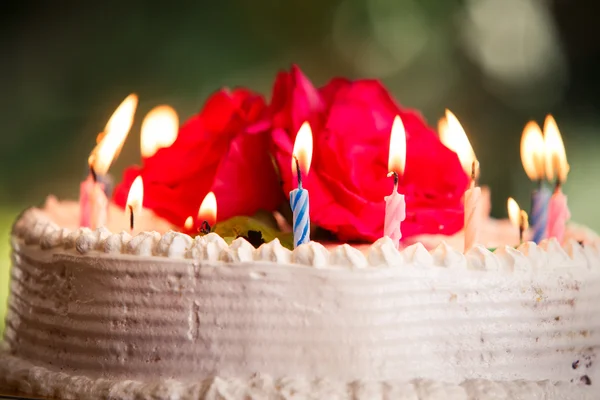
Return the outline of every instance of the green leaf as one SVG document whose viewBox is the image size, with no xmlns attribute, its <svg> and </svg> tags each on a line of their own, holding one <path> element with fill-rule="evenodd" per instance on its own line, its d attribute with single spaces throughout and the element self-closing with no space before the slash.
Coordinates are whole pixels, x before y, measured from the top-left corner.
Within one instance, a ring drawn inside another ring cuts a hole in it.
<svg viewBox="0 0 600 400">
<path fill-rule="evenodd" d="M 225 241 L 229 243 L 239 236 L 247 236 L 249 230 L 260 231 L 265 242 L 267 243 L 277 238 L 278 238 L 283 246 L 290 249 L 293 249 L 293 233 L 284 233 L 275 228 L 266 224 L 262 221 L 253 217 L 241 216 L 237 216 L 216 224 L 213 231 L 225 239 Z"/>
</svg>

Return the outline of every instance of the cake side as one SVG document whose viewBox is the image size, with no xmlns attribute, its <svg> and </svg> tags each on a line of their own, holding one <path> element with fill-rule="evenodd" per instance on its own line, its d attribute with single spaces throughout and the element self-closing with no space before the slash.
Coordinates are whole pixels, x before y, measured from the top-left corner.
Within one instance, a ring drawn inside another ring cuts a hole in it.
<svg viewBox="0 0 600 400">
<path fill-rule="evenodd" d="M 182 235 L 141 233 L 133 238 L 100 230 L 61 234 L 62 246 L 53 246 L 49 239 L 56 236 L 47 225 L 45 229 L 25 229 L 27 234 L 13 236 L 13 266 L 6 340 L 13 354 L 70 373 L 102 378 L 139 379 L 150 377 L 186 379 L 201 376 L 227 376 L 245 378 L 259 372 L 277 377 L 296 376 L 345 380 L 426 378 L 457 383 L 467 379 L 576 381 L 596 378 L 598 369 L 593 362 L 600 341 L 599 284 L 594 248 L 570 248 L 571 256 L 561 248 L 524 246 L 522 251 L 504 249 L 496 254 L 488 252 L 493 261 L 463 256 L 444 246 L 429 253 L 419 246 L 394 255 L 383 243 L 378 248 L 381 260 L 395 256 L 397 264 L 388 268 L 348 268 L 363 254 L 342 246 L 331 251 L 312 245 L 296 251 L 289 257 L 308 263 L 324 258 L 334 265 L 320 268 L 270 261 L 280 249 L 268 245 L 258 250 L 246 247 L 241 239 L 229 246 L 209 237 L 194 240 L 176 240 Z M 512 266 L 473 271 L 473 266 L 505 262 L 512 257 Z M 334 264 L 341 259 L 348 260 L 344 268 Z"/>
<path fill-rule="evenodd" d="M 228 245 L 215 234 L 194 238 L 178 233 L 115 234 L 105 229 L 72 231 L 58 226 L 38 210 L 30 210 L 16 223 L 12 238 L 13 264 L 3 359 L 6 371 L 3 385 L 32 389 L 38 394 L 48 390 L 93 390 L 95 394 L 128 390 L 161 390 L 173 397 L 182 390 L 221 393 L 275 393 L 282 388 L 320 391 L 325 376 L 337 389 L 360 396 L 373 380 L 379 382 L 372 390 L 396 387 L 419 392 L 436 386 L 446 398 L 487 398 L 474 393 L 483 388 L 494 393 L 510 393 L 514 389 L 548 392 L 549 385 L 534 382 L 546 381 L 580 385 L 577 391 L 582 397 L 600 376 L 596 353 L 600 344 L 600 258 L 596 241 L 583 246 L 570 240 L 563 248 L 556 241 L 499 248 L 493 253 L 480 246 L 464 255 L 443 244 L 429 252 L 419 243 L 399 252 L 386 240 L 378 241 L 364 253 L 346 244 L 328 249 L 313 242 L 290 251 L 273 241 L 256 249 L 241 238 Z M 512 380 L 529 380 L 520 386 Z M 61 379 L 69 384 L 55 386 Z"/>
</svg>

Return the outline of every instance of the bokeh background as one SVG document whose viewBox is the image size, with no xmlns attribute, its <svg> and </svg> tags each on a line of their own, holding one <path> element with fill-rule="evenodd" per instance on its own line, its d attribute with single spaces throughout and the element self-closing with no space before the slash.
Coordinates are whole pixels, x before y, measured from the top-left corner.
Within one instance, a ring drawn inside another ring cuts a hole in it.
<svg viewBox="0 0 600 400">
<path fill-rule="evenodd" d="M 571 168 L 567 189 L 573 218 L 600 230 L 599 186 L 595 174 L 600 171 L 599 104 L 600 38 L 595 27 L 597 17 L 584 3 L 565 0 L 330 0 L 197 1 L 185 4 L 129 0 L 118 2 L 16 2 L 2 5 L 0 34 L 0 122 L 0 332 L 3 324 L 9 273 L 8 232 L 15 215 L 26 206 L 38 204 L 50 193 L 73 199 L 86 172 L 86 161 L 95 139 L 116 106 L 130 91 L 140 94 L 138 117 L 122 153 L 110 171 L 117 177 L 126 165 L 139 161 L 139 129 L 142 116 L 153 107 L 164 102 L 175 107 L 183 120 L 197 111 L 211 92 L 222 86 L 245 85 L 268 95 L 276 72 L 296 62 L 318 86 L 336 75 L 380 78 L 404 105 L 420 109 L 432 126 L 448 107 L 459 117 L 482 164 L 481 182 L 492 187 L 493 215 L 504 216 L 506 197 L 512 196 L 525 206 L 532 186 L 522 169 L 519 157 L 519 142 L 522 129 L 530 118 L 542 122 L 546 113 L 554 114 L 564 139 Z"/>
</svg>

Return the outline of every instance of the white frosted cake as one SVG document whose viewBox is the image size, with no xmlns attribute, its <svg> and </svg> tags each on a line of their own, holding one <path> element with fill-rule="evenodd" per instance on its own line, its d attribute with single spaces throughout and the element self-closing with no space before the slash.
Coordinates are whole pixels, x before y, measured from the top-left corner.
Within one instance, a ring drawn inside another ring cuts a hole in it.
<svg viewBox="0 0 600 400">
<path fill-rule="evenodd" d="M 499 247 L 492 252 L 480 245 L 464 254 L 445 242 L 428 251 L 421 241 L 398 251 L 387 237 L 361 249 L 346 245 L 324 246 L 313 241 L 290 251 L 274 240 L 256 249 L 241 237 L 229 245 L 215 233 L 196 237 L 170 231 L 170 225 L 146 212 L 138 220 L 139 233 L 132 236 L 116 223 L 94 231 L 78 228 L 77 204 L 50 200 L 43 209 L 28 209 L 16 222 L 12 234 L 13 262 L 4 348 L 0 351 L 0 388 L 29 395 L 77 399 L 304 399 L 598 399 L 600 376 L 600 240 L 590 232 L 572 228 L 563 246 L 554 240 Z M 498 234 L 505 225 L 490 220 L 484 225 Z M 483 242 L 490 238 L 484 229 Z"/>
</svg>

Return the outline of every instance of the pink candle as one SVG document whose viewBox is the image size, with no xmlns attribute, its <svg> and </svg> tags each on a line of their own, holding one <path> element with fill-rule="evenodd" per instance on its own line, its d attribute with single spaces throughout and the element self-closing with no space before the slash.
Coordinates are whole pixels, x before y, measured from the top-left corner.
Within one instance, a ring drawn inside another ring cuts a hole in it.
<svg viewBox="0 0 600 400">
<path fill-rule="evenodd" d="M 563 240 L 566 226 L 566 222 L 570 219 L 570 212 L 567 203 L 567 198 L 559 187 L 557 187 L 549 202 L 548 209 L 548 214 L 547 237 L 550 238 L 555 237 L 561 244 Z"/>
<path fill-rule="evenodd" d="M 559 242 L 563 242 L 566 225 L 566 223 L 570 218 L 570 212 L 567 205 L 567 198 L 563 193 L 561 189 L 562 184 L 566 181 L 569 169 L 564 146 L 561 136 L 554 118 L 550 114 L 545 118 L 544 129 L 544 141 L 546 153 L 546 175 L 551 182 L 556 177 L 556 185 L 554 193 L 551 198 L 548 205 L 547 238 L 555 237 Z"/>
<path fill-rule="evenodd" d="M 93 176 L 93 174 L 90 174 L 87 179 L 80 184 L 80 226 L 94 229 L 106 225 L 108 214 L 108 201 L 104 189 L 104 184 L 96 181 Z"/>
<path fill-rule="evenodd" d="M 392 193 L 384 198 L 386 203 L 384 225 L 384 236 L 390 237 L 397 248 L 399 247 L 399 242 L 402 237 L 401 228 L 401 222 L 405 220 L 406 216 L 406 207 L 404 195 L 398 193 L 398 185 L 399 177 L 404 171 L 406 156 L 406 136 L 404 127 L 399 116 L 396 116 L 393 123 L 391 132 L 388 165 L 388 176 L 394 176 L 394 187 Z"/>
<path fill-rule="evenodd" d="M 104 132 L 99 135 L 97 144 L 90 155 L 89 159 L 90 173 L 86 180 L 81 183 L 80 188 L 80 226 L 94 229 L 106 225 L 108 216 L 108 200 L 105 190 L 106 184 L 98 179 L 106 175 L 113 160 L 120 151 L 131 127 L 138 100 L 136 94 L 131 94 L 120 104 L 107 122 Z"/>
<path fill-rule="evenodd" d="M 400 239 L 402 238 L 401 227 L 401 222 L 405 220 L 406 214 L 405 196 L 398 193 L 398 173 L 392 172 L 395 181 L 393 190 L 390 195 L 385 197 L 386 206 L 385 211 L 384 232 L 384 236 L 390 237 L 398 249 Z"/>
</svg>

